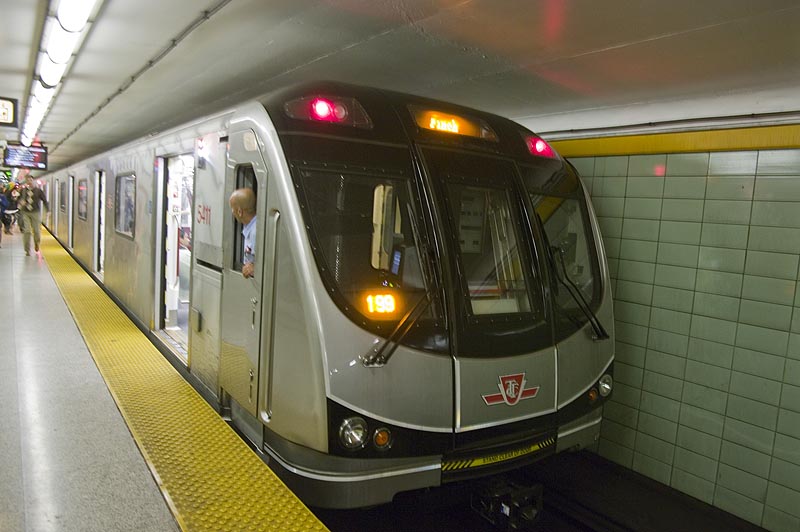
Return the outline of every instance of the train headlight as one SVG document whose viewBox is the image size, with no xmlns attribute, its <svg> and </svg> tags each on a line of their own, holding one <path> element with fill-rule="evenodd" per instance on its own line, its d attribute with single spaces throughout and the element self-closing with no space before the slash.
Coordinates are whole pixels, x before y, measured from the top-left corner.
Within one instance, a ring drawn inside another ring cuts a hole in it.
<svg viewBox="0 0 800 532">
<path fill-rule="evenodd" d="M 341 423 L 339 431 L 339 438 L 341 443 L 346 449 L 353 450 L 363 448 L 368 438 L 368 430 L 366 421 L 362 418 L 358 417 L 352 417 L 346 419 Z"/>
<path fill-rule="evenodd" d="M 613 378 L 608 374 L 604 374 L 599 381 L 599 392 L 602 397 L 607 397 L 611 393 L 613 386 Z"/>
</svg>

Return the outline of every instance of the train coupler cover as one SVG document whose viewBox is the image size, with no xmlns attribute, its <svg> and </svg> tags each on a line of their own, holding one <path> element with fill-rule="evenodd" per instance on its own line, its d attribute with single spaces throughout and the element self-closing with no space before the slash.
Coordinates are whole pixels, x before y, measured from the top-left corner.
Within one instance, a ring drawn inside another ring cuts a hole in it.
<svg viewBox="0 0 800 532">
<path fill-rule="evenodd" d="M 537 484 L 523 485 L 504 476 L 493 477 L 482 483 L 471 495 L 471 508 L 500 530 L 512 531 L 529 530 L 542 510 L 543 502 L 543 484 Z"/>
</svg>

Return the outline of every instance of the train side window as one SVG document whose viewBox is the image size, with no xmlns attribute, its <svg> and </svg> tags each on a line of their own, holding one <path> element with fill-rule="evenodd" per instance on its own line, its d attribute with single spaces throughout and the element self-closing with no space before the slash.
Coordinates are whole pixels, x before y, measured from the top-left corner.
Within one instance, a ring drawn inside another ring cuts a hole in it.
<svg viewBox="0 0 800 532">
<path fill-rule="evenodd" d="M 235 189 L 244 188 L 249 188 L 253 190 L 257 197 L 258 189 L 257 180 L 253 166 L 249 164 L 245 165 L 241 165 L 236 168 Z M 241 272 L 244 252 L 244 245 L 242 231 L 243 225 L 234 218 L 234 232 L 233 236 L 234 244 L 233 260 L 232 269 Z"/>
<path fill-rule="evenodd" d="M 88 178 L 83 178 L 78 180 L 78 215 L 79 219 L 86 221 L 88 217 Z"/>
<path fill-rule="evenodd" d="M 425 288 L 415 241 L 410 222 L 411 213 L 403 213 L 401 199 L 402 191 L 396 191 L 394 185 L 388 184 L 375 185 L 373 196 L 373 227 L 371 249 L 371 265 L 373 269 L 387 273 L 393 281 L 406 288 Z"/>
<path fill-rule="evenodd" d="M 557 262 L 557 268 L 561 268 L 561 261 L 570 281 L 578 286 L 587 301 L 591 302 L 599 296 L 596 292 L 599 285 L 595 279 L 598 275 L 595 258 L 590 248 L 590 230 L 578 199 L 543 195 L 531 194 L 531 200 L 543 225 Z M 565 309 L 579 310 L 577 303 L 567 290 L 556 287 L 555 293 L 557 305 Z"/>
<path fill-rule="evenodd" d="M 130 238 L 134 238 L 135 230 L 136 197 L 136 176 L 133 174 L 121 175 L 116 177 L 115 196 L 115 228 L 116 232 Z M 62 193 L 62 202 L 65 201 Z"/>
<path fill-rule="evenodd" d="M 66 194 L 66 182 L 60 182 L 59 185 L 59 207 L 61 212 L 66 212 L 66 201 L 67 203 Z"/>
</svg>

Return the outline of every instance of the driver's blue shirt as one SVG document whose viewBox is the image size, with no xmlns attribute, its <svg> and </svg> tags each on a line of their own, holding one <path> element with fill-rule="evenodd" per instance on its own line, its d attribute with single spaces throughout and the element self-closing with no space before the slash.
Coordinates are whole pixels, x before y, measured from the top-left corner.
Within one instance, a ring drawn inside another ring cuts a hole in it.
<svg viewBox="0 0 800 532">
<path fill-rule="evenodd" d="M 255 259 L 255 248 L 256 226 L 256 217 L 254 216 L 249 223 L 244 226 L 242 230 L 242 234 L 244 239 L 243 246 L 243 257 L 242 262 L 243 264 L 254 263 Z"/>
</svg>

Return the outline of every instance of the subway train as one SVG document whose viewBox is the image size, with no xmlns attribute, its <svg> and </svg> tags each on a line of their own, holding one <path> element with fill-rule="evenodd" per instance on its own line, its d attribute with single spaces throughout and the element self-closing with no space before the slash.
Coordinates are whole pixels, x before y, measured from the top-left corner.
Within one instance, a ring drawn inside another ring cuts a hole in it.
<svg viewBox="0 0 800 532">
<path fill-rule="evenodd" d="M 511 120 L 458 105 L 390 91 L 331 82 L 295 85 L 175 128 L 139 139 L 39 178 L 52 206 L 44 222 L 57 239 L 161 348 L 194 386 L 262 455 L 279 476 L 309 505 L 332 508 L 364 507 L 389 502 L 398 493 L 495 475 L 525 466 L 553 453 L 590 447 L 598 440 L 603 405 L 613 389 L 614 334 L 610 276 L 596 216 L 576 170 L 540 137 Z M 228 197 L 239 188 L 252 188 L 256 197 L 255 275 L 244 277 L 242 225 L 231 213 Z"/>
</svg>

